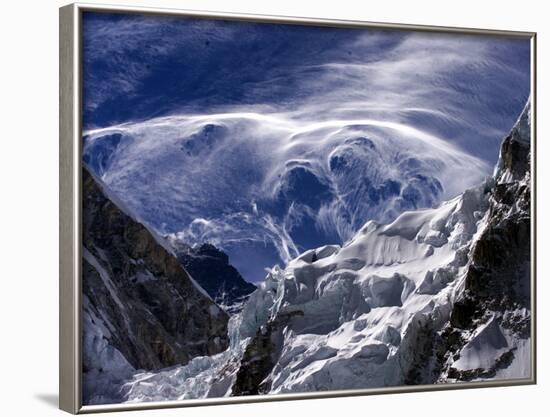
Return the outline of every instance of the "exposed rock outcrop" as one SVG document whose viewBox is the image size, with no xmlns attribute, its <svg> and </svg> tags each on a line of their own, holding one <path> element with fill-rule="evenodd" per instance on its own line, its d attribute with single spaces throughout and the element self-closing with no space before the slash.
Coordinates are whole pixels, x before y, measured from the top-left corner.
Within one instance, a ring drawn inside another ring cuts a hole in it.
<svg viewBox="0 0 550 417">
<path fill-rule="evenodd" d="M 228 347 L 227 326 L 228 316 L 193 280 L 164 242 L 124 210 L 122 203 L 117 203 L 88 171 L 83 169 L 83 271 L 84 345 L 83 372 L 107 372 L 113 361 L 138 369 L 153 370 L 186 363 L 196 356 L 217 354 Z M 96 393 L 88 392 L 84 386 L 84 402 Z M 104 356 L 106 348 L 111 349 L 111 355 Z"/>
<path fill-rule="evenodd" d="M 243 354 L 238 371 L 233 385 L 231 394 L 236 396 L 243 395 L 255 395 L 268 393 L 270 389 L 270 382 L 267 378 L 271 372 L 279 357 L 284 341 L 283 331 L 293 316 L 303 316 L 303 312 L 297 311 L 289 314 L 281 314 L 258 329 L 255 335 L 247 346 Z"/>
<path fill-rule="evenodd" d="M 494 185 L 490 193 L 487 225 L 475 243 L 471 255 L 471 259 L 465 279 L 463 292 L 455 303 L 452 311 L 449 325 L 444 334 L 448 335 L 454 333 L 477 335 L 480 329 L 489 322 L 503 331 L 508 332 L 521 339 L 530 338 L 531 302 L 530 292 L 531 226 L 530 205 L 531 201 L 530 152 L 530 109 L 528 105 L 515 127 L 502 143 L 500 156 L 494 179 Z M 480 377 L 494 375 L 497 370 L 510 362 L 516 349 L 511 348 L 505 351 L 489 369 L 480 368 L 476 369 L 458 370 L 448 361 L 443 371 L 443 377 L 459 380 L 470 380 Z M 444 340 L 447 352 L 446 357 L 453 356 L 459 358 L 474 336 L 455 338 L 451 342 Z"/>
<path fill-rule="evenodd" d="M 179 260 L 185 268 L 193 277 L 208 293 L 217 303 L 229 312 L 233 312 L 239 308 L 250 293 L 256 290 L 256 286 L 246 281 L 240 274 L 234 266 L 230 265 L 228 255 L 213 245 L 208 243 L 192 247 L 176 240 L 171 240 L 171 244 L 175 251 Z"/>
</svg>

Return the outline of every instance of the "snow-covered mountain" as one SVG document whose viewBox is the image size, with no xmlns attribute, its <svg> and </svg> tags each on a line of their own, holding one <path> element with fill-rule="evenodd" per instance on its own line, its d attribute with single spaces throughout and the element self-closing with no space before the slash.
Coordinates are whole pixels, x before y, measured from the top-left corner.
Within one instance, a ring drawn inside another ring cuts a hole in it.
<svg viewBox="0 0 550 417">
<path fill-rule="evenodd" d="M 285 269 L 274 267 L 247 302 L 241 313 L 232 317 L 229 323 L 230 348 L 218 355 L 196 358 L 187 365 L 158 372 L 136 374 L 124 386 L 127 401 L 145 401 L 241 395 L 285 393 L 528 377 L 531 373 L 530 276 L 530 111 L 528 105 L 511 132 L 503 141 L 498 165 L 493 176 L 436 207 L 405 212 L 386 225 L 369 220 L 344 246 L 330 245 L 307 251 L 289 262 Z"/>
<path fill-rule="evenodd" d="M 530 94 L 530 40 L 480 35 L 293 25 L 88 12 L 83 17 L 83 161 L 90 173 L 84 184 L 84 361 L 86 402 L 144 401 L 387 386 L 526 376 L 529 372 L 530 320 L 529 301 L 529 116 L 527 111 L 503 143 L 497 169 L 491 178 L 501 142 Z"/>
</svg>

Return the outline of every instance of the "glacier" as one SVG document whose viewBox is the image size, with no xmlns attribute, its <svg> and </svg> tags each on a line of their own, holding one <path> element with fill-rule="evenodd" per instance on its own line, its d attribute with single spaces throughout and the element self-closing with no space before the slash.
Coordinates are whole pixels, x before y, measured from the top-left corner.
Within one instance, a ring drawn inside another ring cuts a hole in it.
<svg viewBox="0 0 550 417">
<path fill-rule="evenodd" d="M 288 393 L 486 380 L 528 378 L 531 373 L 529 242 L 530 218 L 530 109 L 528 105 L 509 135 L 504 139 L 494 174 L 455 197 L 432 208 L 404 212 L 389 224 L 368 221 L 343 245 L 327 245 L 304 252 L 290 261 L 285 268 L 274 266 L 245 304 L 241 312 L 231 317 L 229 327 L 230 348 L 218 355 L 193 359 L 189 364 L 156 372 L 140 372 L 125 382 L 126 401 L 148 401 L 227 396 Z M 506 245 L 502 249 L 495 246 L 499 241 Z"/>
</svg>

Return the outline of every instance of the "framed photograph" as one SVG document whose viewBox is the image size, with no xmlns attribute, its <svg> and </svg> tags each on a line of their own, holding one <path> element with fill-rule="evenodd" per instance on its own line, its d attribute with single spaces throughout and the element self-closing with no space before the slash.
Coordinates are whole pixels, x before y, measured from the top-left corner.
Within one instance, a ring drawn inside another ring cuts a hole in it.
<svg viewBox="0 0 550 417">
<path fill-rule="evenodd" d="M 355 395 L 528 384 L 536 383 L 535 340 L 535 33 L 108 6 L 74 4 L 60 8 L 60 408 L 73 413 Z"/>
</svg>

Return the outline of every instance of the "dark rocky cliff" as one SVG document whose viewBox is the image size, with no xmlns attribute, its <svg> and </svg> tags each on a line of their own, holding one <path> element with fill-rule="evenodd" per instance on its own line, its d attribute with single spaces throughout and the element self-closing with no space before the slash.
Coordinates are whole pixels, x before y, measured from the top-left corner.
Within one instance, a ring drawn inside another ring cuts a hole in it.
<svg viewBox="0 0 550 417">
<path fill-rule="evenodd" d="M 208 293 L 215 301 L 221 305 L 226 307 L 229 311 L 237 304 L 241 303 L 251 293 L 256 289 L 255 285 L 246 281 L 234 267 L 229 262 L 228 255 L 209 243 L 193 247 L 177 242 L 172 242 L 178 258 L 185 268 L 193 277 Z"/>
<path fill-rule="evenodd" d="M 187 363 L 192 357 L 215 354 L 226 349 L 228 345 L 227 328 L 228 316 L 192 279 L 173 253 L 143 225 L 131 217 L 109 197 L 95 179 L 84 168 L 83 173 L 83 287 L 85 323 L 84 328 L 84 337 L 96 330 L 87 327 L 100 327 L 102 335 L 110 347 L 116 349 L 133 368 L 151 370 Z M 83 367 L 84 372 L 94 369 L 101 371 L 102 364 L 94 360 L 100 354 L 94 351 L 105 340 L 98 340 L 84 343 Z"/>
<path fill-rule="evenodd" d="M 463 291 L 455 303 L 452 311 L 449 325 L 443 334 L 446 353 L 442 357 L 456 355 L 468 341 L 464 334 L 472 333 L 492 320 L 501 328 L 521 339 L 528 339 L 531 335 L 530 286 L 531 228 L 530 125 L 530 109 L 528 105 L 514 128 L 502 143 L 499 163 L 495 172 L 493 188 L 490 193 L 487 225 L 473 246 Z M 493 377 L 498 370 L 509 366 L 515 355 L 513 348 L 494 358 L 494 365 L 487 369 L 482 368 L 459 371 L 451 366 L 443 367 L 443 373 L 447 379 L 464 380 Z"/>
</svg>

